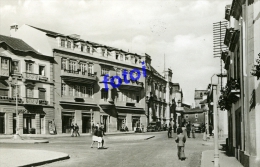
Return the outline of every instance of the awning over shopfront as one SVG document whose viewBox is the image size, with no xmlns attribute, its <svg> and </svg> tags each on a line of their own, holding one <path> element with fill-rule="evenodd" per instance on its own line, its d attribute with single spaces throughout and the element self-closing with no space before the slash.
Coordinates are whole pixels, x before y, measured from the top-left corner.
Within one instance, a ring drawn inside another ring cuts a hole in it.
<svg viewBox="0 0 260 167">
<path fill-rule="evenodd" d="M 129 106 L 116 106 L 116 109 L 118 113 L 123 113 L 138 114 L 145 114 L 145 110 L 142 108 L 133 107 Z"/>
<path fill-rule="evenodd" d="M 102 110 L 109 115 L 114 117 L 118 117 L 116 116 L 118 115 L 116 111 L 115 106 L 114 104 L 101 104 L 99 105 Z"/>
<path fill-rule="evenodd" d="M 98 105 L 93 103 L 76 102 L 64 101 L 60 101 L 60 105 L 63 106 L 65 107 L 63 108 L 72 109 L 76 109 L 87 110 L 93 108 L 98 108 Z"/>
</svg>

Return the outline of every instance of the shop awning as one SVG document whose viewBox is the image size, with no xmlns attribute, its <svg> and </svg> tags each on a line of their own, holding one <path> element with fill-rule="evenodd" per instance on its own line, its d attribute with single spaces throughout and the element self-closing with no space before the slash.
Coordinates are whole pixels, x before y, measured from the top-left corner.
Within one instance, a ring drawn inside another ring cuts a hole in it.
<svg viewBox="0 0 260 167">
<path fill-rule="evenodd" d="M 114 117 L 118 117 L 116 116 L 118 115 L 116 111 L 115 106 L 114 104 L 101 104 L 99 105 L 102 110 L 109 115 Z"/>
<path fill-rule="evenodd" d="M 145 114 L 145 110 L 142 108 L 133 107 L 129 106 L 116 106 L 116 109 L 118 113 L 124 113 L 139 114 Z"/>
</svg>

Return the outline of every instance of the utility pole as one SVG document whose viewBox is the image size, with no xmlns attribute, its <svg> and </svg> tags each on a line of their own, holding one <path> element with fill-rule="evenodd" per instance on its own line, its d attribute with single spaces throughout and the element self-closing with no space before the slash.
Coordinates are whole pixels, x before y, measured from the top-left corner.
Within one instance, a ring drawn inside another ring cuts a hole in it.
<svg viewBox="0 0 260 167">
<path fill-rule="evenodd" d="M 219 158 L 218 137 L 218 109 L 217 105 L 218 99 L 217 94 L 218 88 L 217 90 L 217 85 L 212 85 L 213 89 L 213 104 L 214 120 L 214 167 L 219 167 Z"/>
</svg>

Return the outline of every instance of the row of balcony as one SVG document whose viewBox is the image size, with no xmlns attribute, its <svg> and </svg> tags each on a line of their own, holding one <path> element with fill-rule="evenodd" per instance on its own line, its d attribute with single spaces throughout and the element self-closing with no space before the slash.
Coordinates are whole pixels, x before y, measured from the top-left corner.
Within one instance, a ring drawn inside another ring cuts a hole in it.
<svg viewBox="0 0 260 167">
<path fill-rule="evenodd" d="M 18 97 L 17 100 L 18 103 L 20 104 L 24 104 L 39 105 L 48 105 L 48 101 L 42 99 L 29 97 L 24 97 L 22 98 Z M 0 96 L 0 100 L 3 101 L 16 102 L 16 97 Z"/>
</svg>

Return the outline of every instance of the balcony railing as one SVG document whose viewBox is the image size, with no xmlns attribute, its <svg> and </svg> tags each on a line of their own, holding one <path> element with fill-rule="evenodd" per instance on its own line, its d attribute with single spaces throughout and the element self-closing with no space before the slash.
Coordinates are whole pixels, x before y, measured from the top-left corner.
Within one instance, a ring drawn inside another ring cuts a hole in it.
<svg viewBox="0 0 260 167">
<path fill-rule="evenodd" d="M 24 98 L 23 102 L 24 100 L 24 104 L 30 104 L 39 105 L 39 98 L 25 97 Z"/>
<path fill-rule="evenodd" d="M 96 81 L 96 73 L 89 73 L 85 71 L 84 72 L 80 71 L 66 70 L 61 70 L 61 78 L 62 76 L 64 80 L 67 80 L 73 82 L 84 82 L 84 83 L 88 82 L 92 82 Z"/>
<path fill-rule="evenodd" d="M 0 96 L 0 100 L 12 102 L 16 102 L 16 97 Z M 22 103 L 22 99 L 19 97 L 18 96 L 17 101 L 18 103 Z"/>
<path fill-rule="evenodd" d="M 23 73 L 23 78 L 27 80 L 39 80 L 39 74 L 24 72 Z"/>
</svg>

